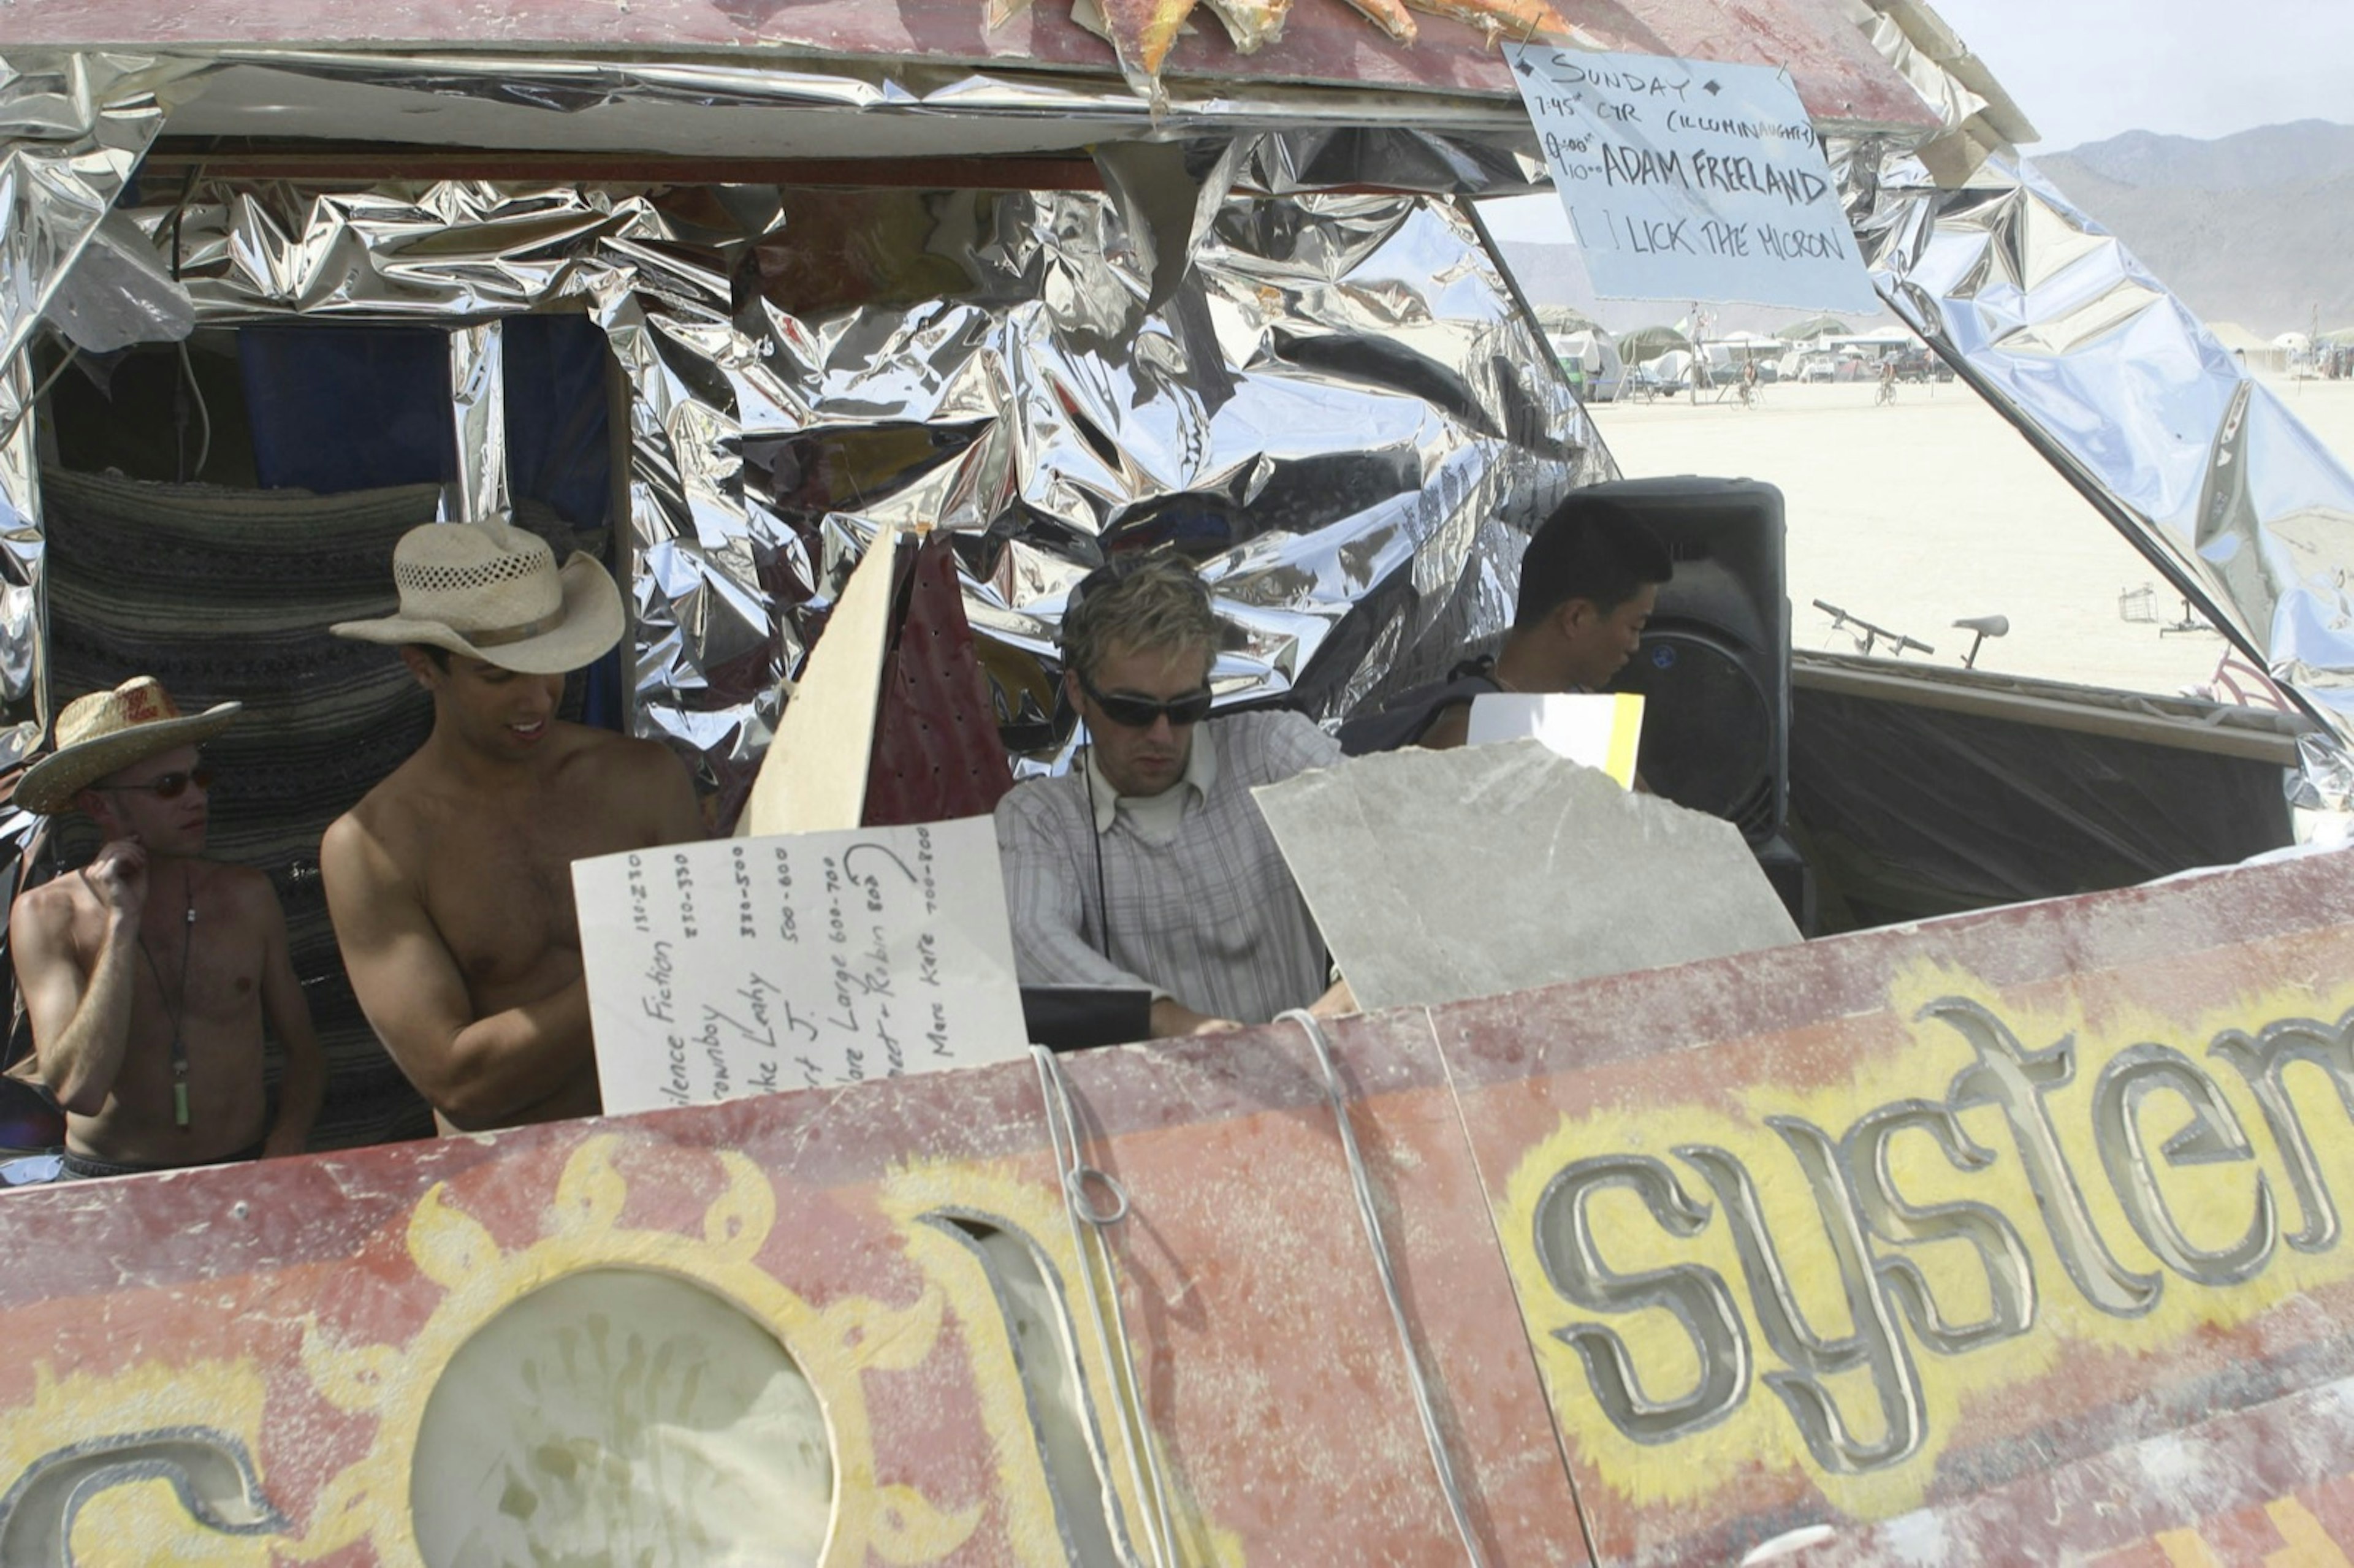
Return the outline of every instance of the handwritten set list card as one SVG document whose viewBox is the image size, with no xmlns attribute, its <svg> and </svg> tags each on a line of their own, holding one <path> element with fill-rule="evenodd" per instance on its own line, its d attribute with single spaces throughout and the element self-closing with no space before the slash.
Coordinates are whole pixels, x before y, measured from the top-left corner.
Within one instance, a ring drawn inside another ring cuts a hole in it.
<svg viewBox="0 0 2354 1568">
<path fill-rule="evenodd" d="M 837 1085 L 1008 1058 L 1027 1050 L 991 821 L 977 818 L 940 823 L 784 835 L 668 846 L 575 863 L 574 876 L 603 1101 L 607 1113 L 714 1103 L 750 1095 Z"/>
</svg>

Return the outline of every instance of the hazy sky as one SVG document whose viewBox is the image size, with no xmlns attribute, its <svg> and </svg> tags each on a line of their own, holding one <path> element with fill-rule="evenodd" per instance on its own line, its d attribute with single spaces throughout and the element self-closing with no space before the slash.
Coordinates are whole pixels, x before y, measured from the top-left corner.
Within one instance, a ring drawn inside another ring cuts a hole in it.
<svg viewBox="0 0 2354 1568">
<path fill-rule="evenodd" d="M 2137 129 L 2209 139 L 2259 125 L 2311 118 L 2354 123 L 2354 0 L 1932 0 L 1932 5 L 1994 74 L 2042 133 L 2040 150 L 2053 152 Z"/>
</svg>

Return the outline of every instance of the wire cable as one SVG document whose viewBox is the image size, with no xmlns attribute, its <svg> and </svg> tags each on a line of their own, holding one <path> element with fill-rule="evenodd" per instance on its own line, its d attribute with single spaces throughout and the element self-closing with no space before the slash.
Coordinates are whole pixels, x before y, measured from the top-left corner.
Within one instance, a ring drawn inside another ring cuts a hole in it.
<svg viewBox="0 0 2354 1568">
<path fill-rule="evenodd" d="M 1130 1200 L 1110 1173 L 1085 1165 L 1076 1111 L 1061 1065 L 1048 1048 L 1033 1044 L 1031 1049 L 1041 1084 L 1053 1158 L 1060 1176 L 1072 1243 L 1097 1337 L 1110 1360 L 1114 1372 L 1113 1403 L 1119 1413 L 1130 1480 L 1140 1499 L 1150 1504 L 1146 1531 L 1154 1568 L 1180 1568 L 1167 1484 L 1150 1433 L 1144 1393 L 1134 1360 L 1118 1286 L 1117 1266 L 1102 1232 L 1128 1217 Z M 1109 1209 L 1097 1209 L 1089 1195 L 1090 1186 L 1100 1186 L 1114 1201 Z M 1111 1315 L 1108 1323 L 1102 1301 L 1108 1296 Z M 1086 1241 L 1090 1234 L 1096 1242 L 1092 1253 Z"/>
<path fill-rule="evenodd" d="M 1370 1176 L 1358 1146 L 1348 1112 L 1348 1100 L 1331 1052 L 1318 1019 L 1303 1009 L 1291 1009 L 1279 1013 L 1276 1022 L 1291 1021 L 1302 1026 L 1318 1059 L 1328 1100 L 1335 1116 L 1355 1195 L 1405 1364 L 1416 1407 L 1437 1476 L 1468 1561 L 1475 1568 L 1485 1568 L 1485 1562 L 1437 1416 L 1435 1400 L 1417 1350 L 1379 1216 Z"/>
</svg>

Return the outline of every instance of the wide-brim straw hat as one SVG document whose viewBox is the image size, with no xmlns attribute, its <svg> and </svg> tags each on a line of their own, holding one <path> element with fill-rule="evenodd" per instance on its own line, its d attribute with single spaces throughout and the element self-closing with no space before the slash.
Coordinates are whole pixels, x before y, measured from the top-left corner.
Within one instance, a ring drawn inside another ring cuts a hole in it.
<svg viewBox="0 0 2354 1568">
<path fill-rule="evenodd" d="M 242 704 L 226 701 L 196 715 L 184 715 L 158 680 L 140 675 L 110 691 L 89 694 L 74 700 L 58 715 L 55 725 L 56 750 L 21 776 L 12 797 L 15 805 L 46 816 L 67 810 L 80 791 L 106 777 L 146 758 L 185 746 L 198 745 L 227 727 L 241 711 Z"/>
<path fill-rule="evenodd" d="M 396 546 L 393 567 L 400 609 L 393 618 L 337 623 L 330 629 L 337 636 L 382 644 L 432 646 L 525 674 L 561 674 L 596 661 L 620 641 L 625 625 L 621 596 L 610 573 L 589 556 L 576 551 L 559 570 L 546 542 L 498 518 L 468 523 L 424 524 L 407 533 Z"/>
</svg>

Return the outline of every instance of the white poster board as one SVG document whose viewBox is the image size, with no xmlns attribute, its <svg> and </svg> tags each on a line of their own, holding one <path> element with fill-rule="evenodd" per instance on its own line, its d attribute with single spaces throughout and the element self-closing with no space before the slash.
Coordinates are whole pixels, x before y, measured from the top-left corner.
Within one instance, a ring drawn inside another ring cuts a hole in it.
<svg viewBox="0 0 2354 1568">
<path fill-rule="evenodd" d="M 1466 745 L 1477 746 L 1521 738 L 1536 738 L 1557 755 L 1609 774 L 1624 788 L 1632 788 L 1638 752 L 1644 700 L 1639 694 L 1536 694 L 1492 693 L 1475 697 L 1469 718 Z"/>
<path fill-rule="evenodd" d="M 932 824 L 760 837 L 667 846 L 574 863 L 574 879 L 603 1104 L 607 1113 L 715 1103 L 748 1095 L 837 1085 L 1020 1056 L 1027 1049 L 992 821 L 984 817 Z"/>
<path fill-rule="evenodd" d="M 1787 75 L 1772 68 L 1509 44 L 1506 48 L 1595 290 L 1606 298 L 1739 302 L 1865 314 L 1880 307 L 1809 117 Z"/>
</svg>

